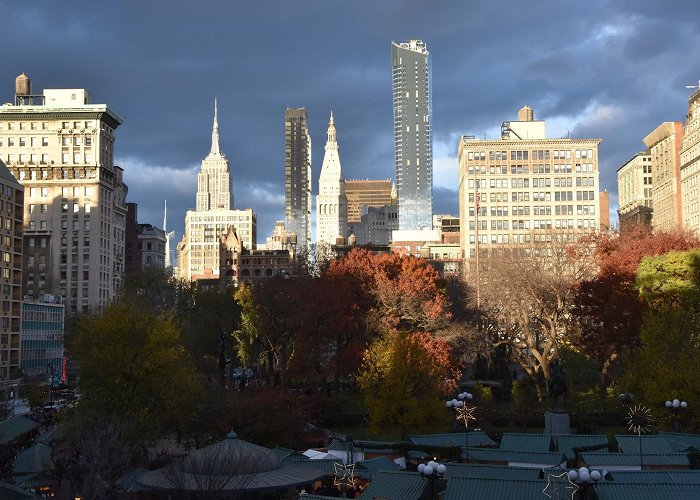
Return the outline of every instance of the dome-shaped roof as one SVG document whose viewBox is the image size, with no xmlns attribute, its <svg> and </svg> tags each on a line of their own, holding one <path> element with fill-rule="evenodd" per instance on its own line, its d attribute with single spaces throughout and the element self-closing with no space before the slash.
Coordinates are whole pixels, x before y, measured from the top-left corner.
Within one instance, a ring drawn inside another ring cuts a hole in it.
<svg viewBox="0 0 700 500">
<path fill-rule="evenodd" d="M 248 474 L 266 472 L 280 468 L 281 464 L 276 454 L 270 449 L 238 439 L 236 433 L 232 431 L 224 440 L 190 453 L 183 463 L 183 469 L 187 472 L 193 474 L 210 474 L 214 471 L 216 474 L 227 475 Z"/>
</svg>

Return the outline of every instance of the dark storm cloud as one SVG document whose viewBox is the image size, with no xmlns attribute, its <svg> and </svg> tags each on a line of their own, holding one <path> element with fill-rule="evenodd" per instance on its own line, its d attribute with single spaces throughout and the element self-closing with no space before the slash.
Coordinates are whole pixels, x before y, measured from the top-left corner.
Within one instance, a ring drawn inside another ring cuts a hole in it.
<svg viewBox="0 0 700 500">
<path fill-rule="evenodd" d="M 231 164 L 236 207 L 253 207 L 259 216 L 258 241 L 264 241 L 277 219 L 283 218 L 283 119 L 285 106 L 308 108 L 313 144 L 314 192 L 322 160 L 329 113 L 334 110 L 345 178 L 386 178 L 394 176 L 391 96 L 390 41 L 416 38 L 426 40 L 433 59 L 433 126 L 436 157 L 435 212 L 458 213 L 456 147 L 459 134 L 495 135 L 502 121 L 514 118 L 517 109 L 527 103 L 535 108 L 537 118 L 546 118 L 551 134 L 601 138 L 601 186 L 616 192 L 616 167 L 644 146 L 640 140 L 662 121 L 683 120 L 688 93 L 683 86 L 700 79 L 698 27 L 700 4 L 684 1 L 482 1 L 355 1 L 239 2 L 225 1 L 17 2 L 0 0 L 0 17 L 4 22 L 0 99 L 11 101 L 14 76 L 23 71 L 31 75 L 35 89 L 82 87 L 90 89 L 94 102 L 105 102 L 125 120 L 117 132 L 116 154 L 129 183 L 129 199 L 138 203 L 140 220 L 161 225 L 163 198 L 168 198 L 169 224 L 181 237 L 185 210 L 193 206 L 198 165 L 209 149 L 214 96 L 219 100 L 221 145 Z"/>
</svg>

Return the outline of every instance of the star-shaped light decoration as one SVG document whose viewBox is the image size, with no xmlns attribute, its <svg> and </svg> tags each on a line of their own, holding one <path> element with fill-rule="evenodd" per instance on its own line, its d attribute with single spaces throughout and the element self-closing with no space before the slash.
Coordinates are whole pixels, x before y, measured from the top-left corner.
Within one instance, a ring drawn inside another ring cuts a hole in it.
<svg viewBox="0 0 700 500">
<path fill-rule="evenodd" d="M 355 464 L 350 464 L 334 463 L 334 473 L 335 477 L 334 481 L 334 485 L 339 486 L 345 485 L 348 487 L 352 487 L 354 484 L 354 472 Z"/>
<path fill-rule="evenodd" d="M 653 423 L 653 419 L 649 408 L 640 405 L 631 408 L 626 418 L 629 430 L 640 435 L 649 431 Z"/>
<path fill-rule="evenodd" d="M 578 487 L 571 479 L 568 474 L 568 472 L 564 472 L 560 474 L 548 474 L 548 482 L 546 486 L 543 490 L 544 495 L 554 500 L 564 500 L 568 498 L 573 499 Z"/>
<path fill-rule="evenodd" d="M 476 406 L 469 407 L 466 403 L 461 407 L 456 408 L 457 414 L 456 420 L 463 420 L 467 429 L 469 420 L 473 420 L 476 421 L 476 418 L 473 413 L 476 409 Z"/>
</svg>

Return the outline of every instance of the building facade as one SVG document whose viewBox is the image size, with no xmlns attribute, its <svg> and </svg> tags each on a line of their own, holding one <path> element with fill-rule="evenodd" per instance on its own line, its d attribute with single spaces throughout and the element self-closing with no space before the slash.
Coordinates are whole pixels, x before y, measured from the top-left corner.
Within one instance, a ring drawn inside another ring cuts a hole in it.
<svg viewBox="0 0 700 500">
<path fill-rule="evenodd" d="M 323 244 L 332 245 L 336 244 L 338 238 L 346 239 L 348 232 L 347 201 L 345 193 L 345 184 L 342 173 L 342 169 L 339 157 L 339 152 L 333 115 L 331 111 L 324 158 L 319 179 L 319 193 L 316 200 L 316 219 L 317 235 L 316 240 L 317 244 Z"/>
<path fill-rule="evenodd" d="M 680 170 L 680 154 L 683 135 L 683 124 L 679 122 L 664 122 L 643 139 L 644 144 L 650 149 L 653 181 L 652 198 L 653 215 L 652 224 L 653 229 L 670 230 L 682 226 L 682 214 L 680 181 L 681 177 Z"/>
<path fill-rule="evenodd" d="M 210 152 L 202 162 L 198 180 L 198 189 L 196 197 L 197 210 L 187 210 L 185 221 L 185 232 L 177 247 L 179 277 L 186 280 L 216 280 L 219 276 L 219 238 L 228 232 L 231 226 L 235 227 L 246 248 L 253 249 L 256 242 L 257 224 L 256 215 L 252 209 L 237 210 L 233 209 L 233 196 L 231 192 L 231 180 L 228 160 L 221 151 L 219 141 L 218 111 L 215 104 L 214 121 L 212 131 L 212 142 Z M 166 241 L 164 236 L 163 247 Z"/>
<path fill-rule="evenodd" d="M 47 295 L 44 299 L 37 301 L 22 301 L 22 341 L 21 370 L 22 376 L 37 380 L 46 379 L 51 383 L 63 380 L 64 330 L 64 304 L 53 303 L 54 296 Z"/>
<path fill-rule="evenodd" d="M 345 180 L 345 190 L 348 206 L 348 222 L 353 223 L 360 222 L 362 214 L 362 207 L 380 207 L 397 203 L 397 193 L 394 184 L 390 179 L 380 180 Z"/>
<path fill-rule="evenodd" d="M 637 153 L 617 170 L 618 196 L 618 217 L 621 231 L 636 225 L 643 225 L 651 228 L 653 208 L 652 201 L 653 180 L 651 158 L 651 154 L 646 151 Z"/>
<path fill-rule="evenodd" d="M 395 154 L 396 176 L 399 210 L 399 225 L 402 230 L 430 229 L 432 225 L 432 193 L 433 179 L 431 125 L 431 80 L 430 55 L 424 42 L 417 40 L 410 40 L 404 43 L 392 43 L 392 74 Z"/>
<path fill-rule="evenodd" d="M 681 201 L 683 226 L 700 234 L 700 87 L 689 97 L 688 110 L 680 155 Z"/>
<path fill-rule="evenodd" d="M 378 207 L 372 206 L 363 206 L 361 220 L 358 222 L 350 224 L 351 233 L 355 238 L 355 245 L 389 245 L 392 239 L 392 233 L 399 229 L 398 218 L 398 207 L 395 203 Z"/>
<path fill-rule="evenodd" d="M 139 224 L 137 218 L 137 204 L 128 202 L 127 207 L 126 242 L 126 273 L 137 272 L 141 271 L 147 268 L 157 268 L 162 269 L 166 268 L 166 234 L 164 230 L 149 224 Z"/>
<path fill-rule="evenodd" d="M 41 95 L 33 95 L 28 77 L 22 75 L 17 79 L 14 105 L 0 106 L 0 156 L 25 189 L 24 206 L 24 294 L 34 299 L 49 293 L 65 301 L 67 313 L 84 311 L 93 306 L 105 306 L 119 291 L 123 280 L 127 187 L 123 181 L 123 170 L 114 164 L 115 130 L 123 121 L 104 104 L 91 104 L 89 93 L 83 89 L 45 89 Z"/>
<path fill-rule="evenodd" d="M 10 383 L 19 379 L 20 373 L 22 277 L 22 259 L 23 241 L 22 234 L 24 207 L 24 189 L 0 158 L 0 255 L 0 282 L 2 302 L 2 311 L 0 315 L 0 390 L 7 390 Z"/>
<path fill-rule="evenodd" d="M 559 231 L 595 231 L 600 229 L 598 150 L 601 139 L 547 139 L 545 121 L 534 121 L 534 113 L 529 107 L 521 108 L 517 122 L 503 122 L 501 140 L 478 140 L 470 136 L 461 137 L 459 144 L 459 169 L 460 245 L 463 259 L 475 255 L 477 242 L 483 247 L 527 243 L 544 232 Z"/>
<path fill-rule="evenodd" d="M 287 231 L 296 234 L 298 249 L 309 251 L 311 246 L 312 167 L 311 138 L 309 133 L 307 113 L 304 108 L 293 109 L 287 108 L 285 114 L 285 220 Z"/>
</svg>

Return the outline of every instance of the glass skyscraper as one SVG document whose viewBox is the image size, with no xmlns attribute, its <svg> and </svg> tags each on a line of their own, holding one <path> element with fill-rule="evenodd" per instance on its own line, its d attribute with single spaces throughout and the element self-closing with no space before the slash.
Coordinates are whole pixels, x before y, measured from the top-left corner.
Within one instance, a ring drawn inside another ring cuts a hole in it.
<svg viewBox="0 0 700 500">
<path fill-rule="evenodd" d="M 431 229 L 432 225 L 432 174 L 431 105 L 430 58 L 425 43 L 419 40 L 410 40 L 404 43 L 392 43 L 392 73 L 396 175 L 399 213 L 399 226 L 401 230 Z"/>
<path fill-rule="evenodd" d="M 297 250 L 310 250 L 311 240 L 311 140 L 308 129 L 307 114 L 304 108 L 293 109 L 287 108 L 285 114 L 285 219 L 287 232 L 297 234 Z"/>
</svg>

